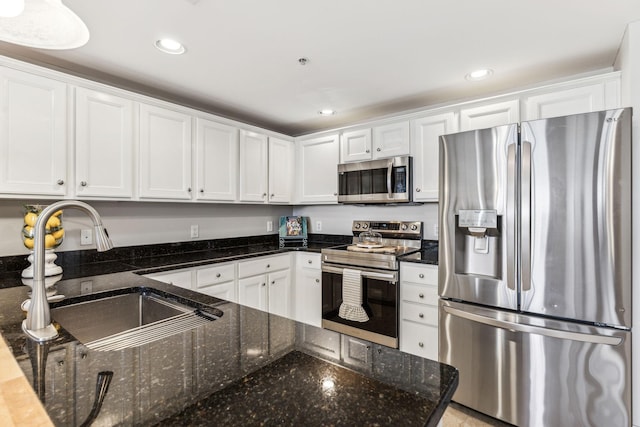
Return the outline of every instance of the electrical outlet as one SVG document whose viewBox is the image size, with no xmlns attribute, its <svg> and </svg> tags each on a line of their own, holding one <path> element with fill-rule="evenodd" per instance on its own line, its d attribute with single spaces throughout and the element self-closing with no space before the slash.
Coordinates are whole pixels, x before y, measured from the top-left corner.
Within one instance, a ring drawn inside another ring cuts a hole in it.
<svg viewBox="0 0 640 427">
<path fill-rule="evenodd" d="M 93 282 L 91 281 L 84 281 L 80 283 L 81 294 L 87 294 L 92 293 L 93 289 L 92 284 L 93 286 Z"/>
<path fill-rule="evenodd" d="M 199 237 L 199 226 L 197 225 L 191 225 L 190 230 L 190 234 L 191 238 L 195 238 Z"/>
<path fill-rule="evenodd" d="M 315 232 L 320 232 L 322 229 L 322 222 L 320 221 L 316 221 L 315 224 Z"/>
<path fill-rule="evenodd" d="M 93 240 L 92 231 L 91 229 L 81 229 L 81 234 L 80 245 L 89 245 L 93 244 Z"/>
<path fill-rule="evenodd" d="M 272 232 L 273 230 L 273 221 L 269 220 L 266 225 L 267 232 Z"/>
</svg>

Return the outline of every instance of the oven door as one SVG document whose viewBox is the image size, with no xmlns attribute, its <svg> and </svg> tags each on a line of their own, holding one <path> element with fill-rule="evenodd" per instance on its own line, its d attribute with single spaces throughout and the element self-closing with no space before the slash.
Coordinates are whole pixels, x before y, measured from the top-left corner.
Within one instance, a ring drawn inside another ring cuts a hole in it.
<svg viewBox="0 0 640 427">
<path fill-rule="evenodd" d="M 322 268 L 322 327 L 331 330 L 394 348 L 398 348 L 398 303 L 399 299 L 398 272 L 392 270 L 360 269 L 362 282 L 362 305 L 369 318 L 367 322 L 360 322 L 343 319 L 338 315 L 340 306 L 343 300 L 342 293 L 343 269 L 352 267 L 323 263 Z"/>
</svg>

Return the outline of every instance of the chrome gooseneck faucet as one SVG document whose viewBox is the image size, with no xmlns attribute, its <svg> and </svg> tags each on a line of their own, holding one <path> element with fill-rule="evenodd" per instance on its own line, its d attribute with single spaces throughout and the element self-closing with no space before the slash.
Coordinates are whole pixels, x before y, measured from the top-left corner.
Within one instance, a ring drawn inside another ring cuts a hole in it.
<svg viewBox="0 0 640 427">
<path fill-rule="evenodd" d="M 31 303 L 28 310 L 26 319 L 22 322 L 22 329 L 29 337 L 39 342 L 49 341 L 57 337 L 58 333 L 56 329 L 51 323 L 50 310 L 46 295 L 45 278 L 45 226 L 52 214 L 63 208 L 74 208 L 85 212 L 92 220 L 94 224 L 96 247 L 97 251 L 105 251 L 114 248 L 97 211 L 89 205 L 79 201 L 71 200 L 56 202 L 43 209 L 38 218 L 34 227 L 34 271 Z"/>
</svg>

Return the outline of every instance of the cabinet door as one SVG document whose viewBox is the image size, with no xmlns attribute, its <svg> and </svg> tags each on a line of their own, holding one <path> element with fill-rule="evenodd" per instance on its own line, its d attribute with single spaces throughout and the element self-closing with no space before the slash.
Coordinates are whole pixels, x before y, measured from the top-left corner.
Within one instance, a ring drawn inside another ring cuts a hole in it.
<svg viewBox="0 0 640 427">
<path fill-rule="evenodd" d="M 235 201 L 237 197 L 238 165 L 238 130 L 234 127 L 199 118 L 196 118 L 196 169 L 197 189 L 196 198 L 200 200 Z"/>
<path fill-rule="evenodd" d="M 454 111 L 416 119 L 411 121 L 412 136 L 411 139 L 411 151 L 413 158 L 413 180 L 414 190 L 413 195 L 415 201 L 438 201 L 439 183 L 439 136 L 445 134 L 457 132 L 456 117 Z"/>
<path fill-rule="evenodd" d="M 291 317 L 291 273 L 289 269 L 268 274 L 268 285 L 269 289 L 268 302 L 268 311 L 271 313 L 288 318 Z"/>
<path fill-rule="evenodd" d="M 269 170 L 268 174 L 269 194 L 269 203 L 291 203 L 292 197 L 293 179 L 293 166 L 294 146 L 292 142 L 275 138 L 269 138 L 269 151 L 268 155 L 269 159 L 268 164 Z"/>
<path fill-rule="evenodd" d="M 235 282 L 230 281 L 213 285 L 201 287 L 197 287 L 197 292 L 201 293 L 228 301 L 233 302 L 237 302 L 236 294 L 235 289 Z"/>
<path fill-rule="evenodd" d="M 79 87 L 76 91 L 76 165 L 76 195 L 83 196 L 129 198 L 133 196 L 132 172 L 133 128 L 133 102 L 120 97 Z"/>
<path fill-rule="evenodd" d="M 523 120 L 533 120 L 598 111 L 606 109 L 606 87 L 604 83 L 596 84 L 535 95 L 527 96 L 523 102 L 525 110 L 523 113 Z"/>
<path fill-rule="evenodd" d="M 193 289 L 192 269 L 181 269 L 183 270 L 178 270 L 144 275 L 144 277 L 170 284 L 176 286 L 187 289 Z"/>
<path fill-rule="evenodd" d="M 67 192 L 67 85 L 58 81 L 7 68 L 0 67 L 0 193 L 65 196 Z"/>
<path fill-rule="evenodd" d="M 322 302 L 321 270 L 317 269 L 301 268 L 296 278 L 295 287 L 295 301 L 294 306 L 295 316 L 295 320 L 321 328 L 322 314 L 321 306 Z M 318 265 L 320 260 L 318 255 Z"/>
<path fill-rule="evenodd" d="M 460 110 L 460 131 L 465 131 L 478 129 L 482 129 L 520 122 L 519 103 L 519 99 L 515 99 L 491 104 L 485 104 L 477 106 L 470 106 Z"/>
<path fill-rule="evenodd" d="M 322 137 L 296 142 L 297 154 L 296 168 L 297 172 L 298 196 L 298 203 L 310 204 L 321 203 L 337 203 L 337 165 L 339 161 L 339 137 L 335 134 Z"/>
<path fill-rule="evenodd" d="M 167 109 L 144 104 L 140 104 L 140 197 L 145 198 L 174 199 L 191 199 L 191 117 L 186 114 Z"/>
<path fill-rule="evenodd" d="M 355 161 L 368 160 L 372 158 L 371 148 L 372 144 L 371 139 L 371 129 L 363 129 L 359 130 L 342 133 L 340 145 L 341 154 L 340 159 L 342 163 Z"/>
<path fill-rule="evenodd" d="M 242 130 L 240 132 L 240 191 L 239 200 L 243 202 L 267 202 L 268 158 L 268 145 L 267 136 L 253 132 Z"/>
<path fill-rule="evenodd" d="M 373 159 L 408 155 L 410 151 L 410 128 L 409 121 L 397 123 L 374 127 L 373 130 Z"/>
<path fill-rule="evenodd" d="M 238 303 L 247 306 L 261 310 L 266 311 L 268 310 L 268 293 L 267 282 L 268 278 L 266 274 L 239 279 L 238 282 Z"/>
</svg>

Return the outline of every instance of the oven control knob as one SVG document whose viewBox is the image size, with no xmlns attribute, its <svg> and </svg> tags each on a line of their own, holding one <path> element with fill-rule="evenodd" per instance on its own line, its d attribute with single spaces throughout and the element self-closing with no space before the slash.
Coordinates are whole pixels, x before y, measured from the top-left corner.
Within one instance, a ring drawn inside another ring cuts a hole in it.
<svg viewBox="0 0 640 427">
<path fill-rule="evenodd" d="M 416 228 L 418 228 L 416 224 L 412 224 L 414 225 L 411 225 L 411 229 L 414 231 L 418 229 Z"/>
<path fill-rule="evenodd" d="M 407 224 L 402 224 L 401 227 L 402 230 L 406 230 L 408 228 Z"/>
<path fill-rule="evenodd" d="M 365 229 L 369 228 L 368 227 L 368 225 L 369 224 L 366 223 L 362 224 L 362 228 Z"/>
<path fill-rule="evenodd" d="M 361 225 L 360 223 L 356 223 L 354 226 L 354 228 L 358 229 L 362 226 Z"/>
</svg>

